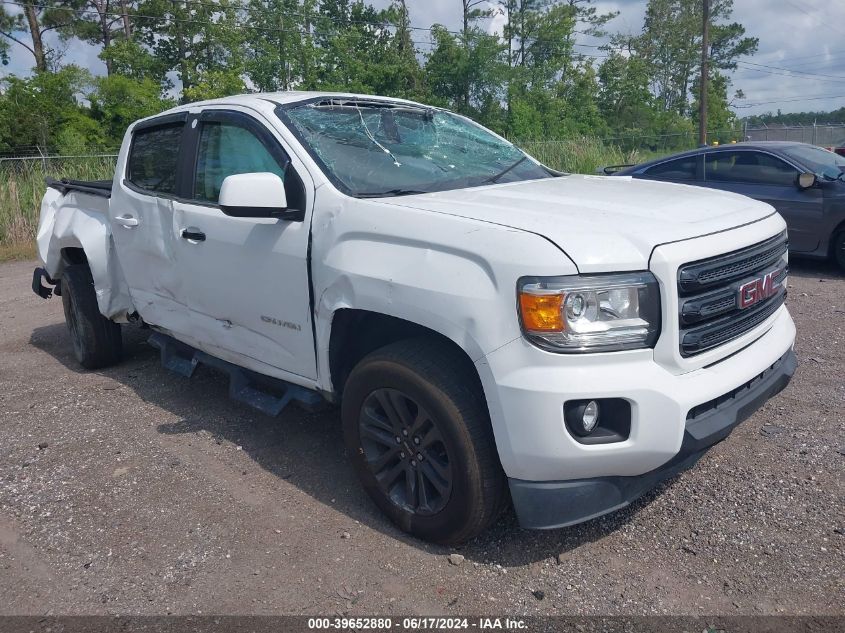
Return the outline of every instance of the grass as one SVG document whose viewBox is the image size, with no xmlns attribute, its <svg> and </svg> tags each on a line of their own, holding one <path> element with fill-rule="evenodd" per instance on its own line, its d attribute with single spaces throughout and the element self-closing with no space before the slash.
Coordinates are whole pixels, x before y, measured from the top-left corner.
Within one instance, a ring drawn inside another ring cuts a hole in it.
<svg viewBox="0 0 845 633">
<path fill-rule="evenodd" d="M 115 158 L 97 157 L 94 158 L 80 158 L 12 161 L 0 160 L 0 261 L 33 257 L 35 253 L 34 241 L 37 228 L 40 205 L 45 189 L 45 177 L 91 180 L 112 178 Z"/>
<path fill-rule="evenodd" d="M 44 193 L 46 177 L 88 180 L 112 178 L 115 159 L 108 157 L 95 157 L 16 161 L 0 160 L 0 261 L 35 257 L 34 242 L 41 199 Z M 649 157 L 637 151 L 625 152 L 614 146 L 605 144 L 594 138 L 585 137 L 558 141 L 532 141 L 516 142 L 520 147 L 548 166 L 565 172 L 593 174 L 600 166 L 641 162 Z"/>
<path fill-rule="evenodd" d="M 516 141 L 517 145 L 544 164 L 552 168 L 569 173 L 595 174 L 600 167 L 609 165 L 634 164 L 647 160 L 647 156 L 636 150 L 629 152 L 625 152 L 613 145 L 607 145 L 598 139 L 586 137 L 556 141 Z"/>
<path fill-rule="evenodd" d="M 0 244 L 0 263 L 10 261 L 18 261 L 35 259 L 37 255 L 36 249 L 34 241 L 15 244 Z"/>
</svg>

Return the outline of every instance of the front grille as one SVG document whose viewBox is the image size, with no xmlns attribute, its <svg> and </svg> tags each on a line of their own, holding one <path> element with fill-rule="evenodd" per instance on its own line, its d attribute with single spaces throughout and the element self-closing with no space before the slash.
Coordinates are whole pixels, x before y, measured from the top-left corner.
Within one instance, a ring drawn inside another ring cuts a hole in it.
<svg viewBox="0 0 845 633">
<path fill-rule="evenodd" d="M 693 262 L 681 266 L 678 272 L 680 351 L 682 356 L 689 357 L 731 341 L 757 326 L 773 314 L 785 302 L 787 273 L 786 254 L 789 248 L 785 232 L 764 242 L 719 256 Z M 771 295 L 744 308 L 740 304 L 740 288 L 766 276 L 771 279 Z"/>
</svg>

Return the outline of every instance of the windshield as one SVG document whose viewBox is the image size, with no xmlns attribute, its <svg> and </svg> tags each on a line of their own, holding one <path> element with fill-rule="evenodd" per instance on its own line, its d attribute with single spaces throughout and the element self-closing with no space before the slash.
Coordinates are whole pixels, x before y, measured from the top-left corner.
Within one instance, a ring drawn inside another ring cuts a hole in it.
<svg viewBox="0 0 845 633">
<path fill-rule="evenodd" d="M 350 195 L 364 197 L 403 195 L 491 184 L 552 177 L 552 173 L 513 145 L 465 118 L 443 111 L 411 104 L 343 99 L 328 99 L 298 106 L 281 111 L 281 116 L 336 185 Z"/>
<path fill-rule="evenodd" d="M 830 179 L 842 178 L 845 171 L 845 157 L 818 147 L 807 145 L 797 145 L 783 150 L 785 154 L 804 165 L 818 175 Z"/>
</svg>

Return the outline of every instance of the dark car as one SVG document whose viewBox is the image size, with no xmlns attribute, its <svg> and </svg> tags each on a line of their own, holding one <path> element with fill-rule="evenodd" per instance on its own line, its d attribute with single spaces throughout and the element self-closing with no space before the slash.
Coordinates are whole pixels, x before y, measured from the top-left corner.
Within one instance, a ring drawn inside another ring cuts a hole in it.
<svg viewBox="0 0 845 633">
<path fill-rule="evenodd" d="M 838 154 L 845 157 L 845 138 L 841 138 L 838 142 L 834 143 L 831 147 L 828 148 L 829 150 Z"/>
<path fill-rule="evenodd" d="M 611 175 L 675 182 L 735 192 L 769 203 L 777 209 L 787 222 L 790 252 L 810 257 L 831 258 L 845 271 L 845 158 L 822 148 L 802 143 L 772 142 L 746 142 L 721 146 L 700 148 L 614 171 Z"/>
</svg>

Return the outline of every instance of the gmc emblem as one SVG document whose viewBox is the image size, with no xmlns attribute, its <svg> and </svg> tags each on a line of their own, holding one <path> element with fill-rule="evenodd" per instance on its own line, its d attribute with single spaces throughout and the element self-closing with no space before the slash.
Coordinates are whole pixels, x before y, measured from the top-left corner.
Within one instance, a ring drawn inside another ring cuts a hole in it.
<svg viewBox="0 0 845 633">
<path fill-rule="evenodd" d="M 754 305 L 776 294 L 777 292 L 777 287 L 775 283 L 776 278 L 784 271 L 780 268 L 770 272 L 763 276 L 745 283 L 739 287 L 738 294 L 738 304 L 740 309 L 745 309 Z"/>
</svg>

